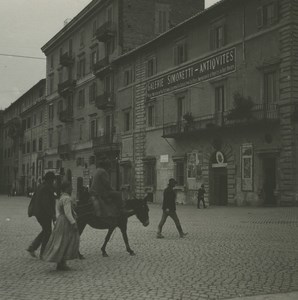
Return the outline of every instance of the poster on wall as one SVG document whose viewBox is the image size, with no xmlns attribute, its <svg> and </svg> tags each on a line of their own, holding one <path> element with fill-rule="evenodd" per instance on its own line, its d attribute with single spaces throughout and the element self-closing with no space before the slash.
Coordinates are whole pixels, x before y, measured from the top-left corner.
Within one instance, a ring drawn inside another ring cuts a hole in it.
<svg viewBox="0 0 298 300">
<path fill-rule="evenodd" d="M 197 152 L 192 152 L 187 154 L 187 179 L 192 178 L 197 180 L 201 180 L 202 174 L 202 169 L 201 171 L 202 165 L 202 154 Z"/>
<path fill-rule="evenodd" d="M 253 191 L 253 149 L 252 144 L 243 144 L 241 147 L 241 185 L 242 191 Z"/>
</svg>

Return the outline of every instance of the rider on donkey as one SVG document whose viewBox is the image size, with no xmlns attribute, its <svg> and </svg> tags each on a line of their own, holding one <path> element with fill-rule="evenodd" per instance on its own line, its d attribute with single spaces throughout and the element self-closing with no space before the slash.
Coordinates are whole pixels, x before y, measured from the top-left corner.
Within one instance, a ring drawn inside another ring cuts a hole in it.
<svg viewBox="0 0 298 300">
<path fill-rule="evenodd" d="M 106 170 L 108 164 L 104 161 L 100 161 L 97 166 L 98 167 L 93 178 L 90 190 L 91 201 L 92 201 L 95 211 L 96 216 L 101 217 L 117 217 L 122 214 L 129 214 L 130 212 L 125 210 L 121 192 L 116 191 L 112 188 L 109 180 L 109 176 Z"/>
</svg>

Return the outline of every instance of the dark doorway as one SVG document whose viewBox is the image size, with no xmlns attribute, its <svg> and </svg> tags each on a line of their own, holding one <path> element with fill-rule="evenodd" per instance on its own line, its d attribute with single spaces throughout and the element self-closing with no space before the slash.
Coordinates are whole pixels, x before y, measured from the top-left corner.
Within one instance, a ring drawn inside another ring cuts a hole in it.
<svg viewBox="0 0 298 300">
<path fill-rule="evenodd" d="M 276 158 L 273 156 L 265 156 L 267 157 L 263 157 L 263 189 L 264 201 L 264 205 L 269 206 L 276 205 L 276 198 L 274 195 L 274 191 L 276 187 Z"/>
<path fill-rule="evenodd" d="M 224 167 L 219 167 L 217 168 L 213 168 L 211 169 L 210 184 L 210 204 L 217 205 L 227 205 L 228 201 L 227 200 L 228 196 L 227 187 L 227 169 Z"/>
</svg>

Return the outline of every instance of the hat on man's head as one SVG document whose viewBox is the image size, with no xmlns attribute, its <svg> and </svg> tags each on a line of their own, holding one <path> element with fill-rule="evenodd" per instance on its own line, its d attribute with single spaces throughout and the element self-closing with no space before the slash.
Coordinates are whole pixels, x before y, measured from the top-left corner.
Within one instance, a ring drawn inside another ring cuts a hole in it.
<svg viewBox="0 0 298 300">
<path fill-rule="evenodd" d="M 178 184 L 177 183 L 177 182 L 174 178 L 170 178 L 169 180 L 169 184 L 172 183 Z"/>
<path fill-rule="evenodd" d="M 54 172 L 50 171 L 46 173 L 44 177 L 44 180 L 47 181 L 54 181 L 55 180 L 55 176 Z"/>
</svg>

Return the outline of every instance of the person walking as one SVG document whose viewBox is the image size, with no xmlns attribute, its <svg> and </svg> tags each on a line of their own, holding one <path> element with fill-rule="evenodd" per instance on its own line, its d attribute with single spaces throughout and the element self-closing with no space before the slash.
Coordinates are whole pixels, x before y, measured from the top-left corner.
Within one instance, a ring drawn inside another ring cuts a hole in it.
<svg viewBox="0 0 298 300">
<path fill-rule="evenodd" d="M 205 192 L 204 184 L 202 184 L 198 191 L 198 195 L 197 208 L 200 209 L 200 203 L 202 200 L 203 204 L 203 207 L 206 208 L 205 200 L 204 199 L 204 195 L 206 191 Z"/>
<path fill-rule="evenodd" d="M 53 231 L 47 244 L 44 252 L 42 258 L 44 261 L 51 262 L 55 262 L 57 265 L 56 270 L 61 271 L 65 271 L 70 270 L 66 263 L 67 260 L 71 260 L 77 258 L 79 254 L 79 244 L 80 238 L 77 225 L 75 211 L 74 213 L 75 200 L 71 199 L 72 188 L 70 182 L 63 182 L 61 185 L 61 194 L 60 199 L 56 201 L 57 220 L 54 227 Z"/>
<path fill-rule="evenodd" d="M 165 238 L 162 234 L 162 229 L 169 215 L 172 218 L 175 223 L 177 229 L 181 238 L 185 237 L 188 234 L 183 232 L 179 219 L 176 212 L 176 194 L 173 188 L 174 188 L 177 183 L 177 182 L 174 178 L 170 178 L 172 179 L 169 179 L 168 187 L 164 190 L 163 197 L 163 203 L 162 208 L 163 212 L 161 220 L 158 226 L 157 238 Z"/>
<path fill-rule="evenodd" d="M 51 234 L 52 230 L 52 222 L 56 221 L 55 212 L 55 197 L 54 188 L 55 174 L 52 172 L 47 172 L 44 177 L 44 182 L 38 186 L 38 187 L 32 198 L 30 205 L 30 213 L 28 217 L 35 216 L 38 222 L 42 228 L 42 230 L 39 234 L 33 241 L 27 249 L 26 249 L 32 257 L 37 257 L 35 252 L 41 245 L 40 253 L 40 257 L 42 256 L 43 252 Z"/>
</svg>

